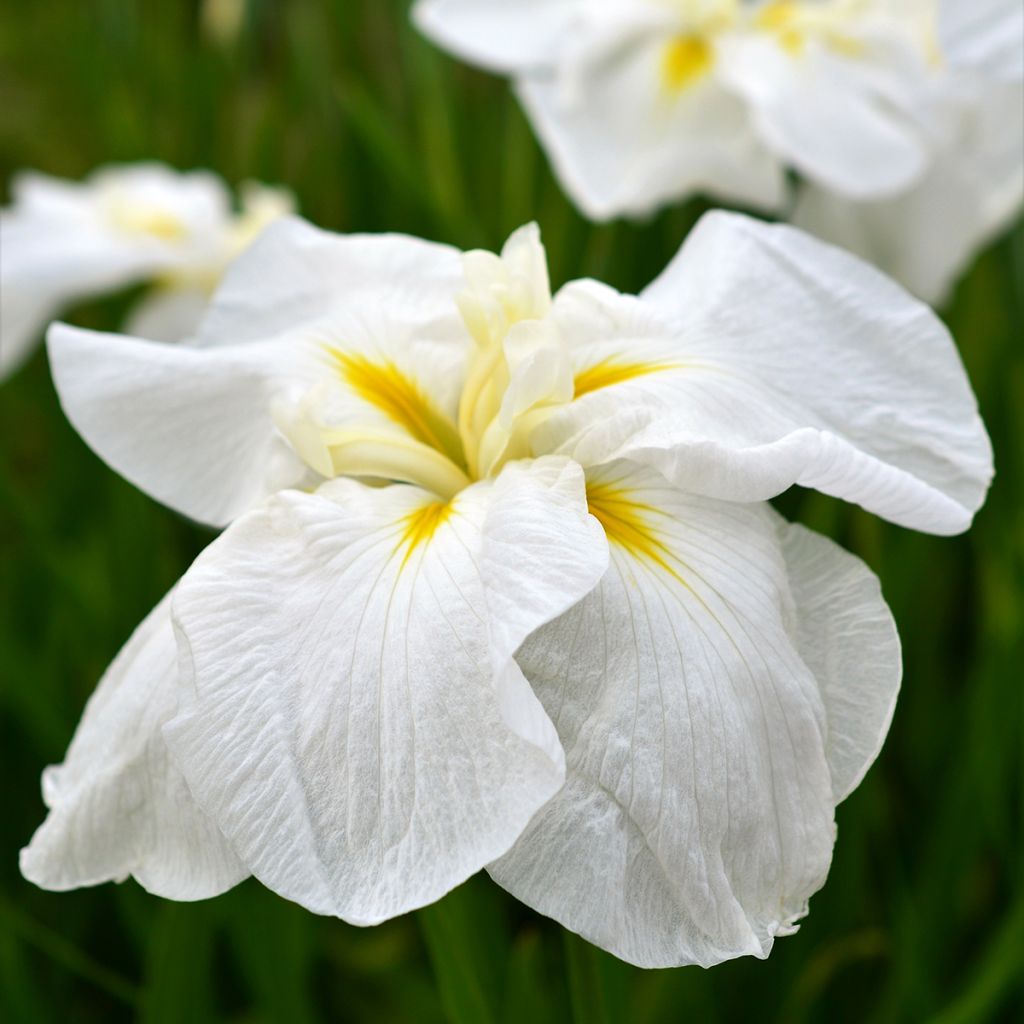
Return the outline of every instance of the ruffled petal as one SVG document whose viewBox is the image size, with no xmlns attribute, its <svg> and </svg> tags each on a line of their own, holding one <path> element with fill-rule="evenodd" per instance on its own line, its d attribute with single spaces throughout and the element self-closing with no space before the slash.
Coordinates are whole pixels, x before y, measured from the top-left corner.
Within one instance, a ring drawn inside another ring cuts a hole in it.
<svg viewBox="0 0 1024 1024">
<path fill-rule="evenodd" d="M 44 798 L 51 811 L 21 856 L 21 871 L 26 878 L 45 889 L 66 890 L 134 876 L 146 890 L 177 901 L 209 898 L 234 886 L 248 874 L 217 827 L 196 805 L 182 775 L 171 760 L 160 729 L 178 710 L 177 657 L 168 596 L 144 620 L 105 674 L 88 705 L 62 765 L 49 767 L 43 777 Z"/>
<path fill-rule="evenodd" d="M 566 752 L 567 785 L 537 814 L 512 850 L 488 869 L 494 878 L 518 898 L 618 956 L 642 967 L 710 964 L 741 955 L 767 956 L 775 936 L 792 930 L 828 872 L 834 836 L 833 781 L 826 749 L 833 725 L 820 685 L 801 653 L 795 631 L 828 622 L 812 653 L 830 652 L 840 673 L 828 685 L 850 692 L 850 706 L 875 700 L 875 675 L 855 661 L 869 635 L 845 631 L 858 600 L 828 609 L 817 601 L 827 591 L 842 597 L 844 582 L 810 570 L 802 589 L 813 596 L 806 610 L 795 603 L 773 513 L 764 505 L 736 505 L 682 495 L 649 471 L 619 463 L 588 475 L 589 507 L 607 530 L 613 563 L 597 589 L 569 612 L 528 639 L 516 658 L 557 728 Z"/>
<path fill-rule="evenodd" d="M 938 533 L 962 532 L 983 500 L 992 475 L 991 448 L 959 357 L 945 328 L 932 312 L 867 265 L 792 228 L 764 225 L 736 215 L 718 213 L 705 216 L 666 271 L 636 300 L 588 281 L 567 286 L 556 299 L 555 316 L 577 353 L 576 401 L 551 415 L 532 435 L 536 449 L 563 453 L 588 466 L 626 457 L 651 465 L 684 490 L 732 500 L 761 501 L 798 483 L 856 503 L 903 526 Z"/>
<path fill-rule="evenodd" d="M 273 890 L 313 910 L 362 924 L 374 923 L 431 902 L 509 848 L 532 815 L 563 784 L 564 761 L 557 735 L 511 656 L 524 636 L 577 602 L 601 578 L 608 550 L 597 524 L 587 516 L 581 470 L 560 459 L 508 466 L 496 483 L 478 483 L 447 504 L 420 489 L 399 485 L 375 489 L 350 480 L 331 481 L 314 494 L 284 493 L 237 521 L 202 555 L 177 588 L 175 615 L 183 654 L 182 709 L 164 733 L 199 802 L 229 837 L 251 872 Z"/>
</svg>

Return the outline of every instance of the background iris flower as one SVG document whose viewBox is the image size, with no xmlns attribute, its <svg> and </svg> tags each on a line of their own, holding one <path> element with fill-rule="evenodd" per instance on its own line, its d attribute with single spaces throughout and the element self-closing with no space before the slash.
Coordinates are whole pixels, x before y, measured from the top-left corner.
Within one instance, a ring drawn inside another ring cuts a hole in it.
<svg viewBox="0 0 1024 1024">
<path fill-rule="evenodd" d="M 570 197 L 593 219 L 642 214 L 697 193 L 785 216 L 875 262 L 930 302 L 941 301 L 973 253 L 1016 217 L 1024 196 L 1024 12 L 1014 0 L 690 0 L 419 0 L 412 15 L 425 34 L 460 57 L 514 78 L 517 94 Z M 802 178 L 794 193 L 785 176 L 789 170 Z"/>
</svg>

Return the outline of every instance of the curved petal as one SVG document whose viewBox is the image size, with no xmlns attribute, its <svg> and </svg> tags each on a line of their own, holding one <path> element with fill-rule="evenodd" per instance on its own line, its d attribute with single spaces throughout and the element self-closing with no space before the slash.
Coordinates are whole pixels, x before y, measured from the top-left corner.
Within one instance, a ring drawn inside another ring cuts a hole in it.
<svg viewBox="0 0 1024 1024">
<path fill-rule="evenodd" d="M 585 8 L 585 0 L 416 0 L 411 17 L 420 31 L 438 45 L 467 61 L 494 71 L 505 72 L 540 67 L 554 58 L 572 25 L 573 18 Z"/>
<path fill-rule="evenodd" d="M 198 800 L 224 830 L 253 874 L 275 891 L 313 910 L 362 924 L 377 922 L 436 899 L 508 848 L 537 809 L 562 786 L 565 762 L 553 728 L 510 655 L 520 638 L 572 605 L 600 579 L 608 556 L 604 538 L 587 515 L 580 470 L 561 459 L 509 466 L 496 484 L 478 483 L 446 505 L 422 490 L 402 485 L 374 489 L 350 480 L 331 481 L 313 495 L 285 492 L 235 523 L 203 554 L 178 586 L 175 614 L 183 654 L 182 709 L 164 733 Z"/>
<path fill-rule="evenodd" d="M 493 877 L 515 896 L 616 955 L 639 966 L 711 965 L 739 955 L 767 956 L 775 936 L 790 931 L 827 875 L 834 837 L 832 783 L 825 747 L 829 723 L 818 684 L 794 645 L 789 629 L 797 614 L 776 532 L 776 516 L 764 505 L 735 505 L 682 495 L 651 472 L 621 463 L 587 475 L 590 510 L 606 527 L 613 561 L 596 592 L 524 643 L 516 658 L 553 721 L 566 751 L 567 785 L 538 813 L 510 852 L 488 868 Z"/>
<path fill-rule="evenodd" d="M 158 500 L 192 518 L 215 525 L 223 525 L 276 490 L 301 483 L 309 471 L 278 434 L 272 418 L 272 402 L 297 375 L 283 344 L 252 344 L 205 350 L 98 333 L 56 324 L 47 335 L 52 374 L 65 414 L 85 440 L 110 466 Z"/>
<path fill-rule="evenodd" d="M 196 805 L 181 774 L 171 760 L 160 730 L 175 714 L 178 701 L 177 656 L 168 595 L 144 620 L 109 668 L 89 702 L 62 765 L 49 767 L 43 777 L 44 798 L 51 811 L 21 855 L 21 872 L 27 879 L 46 889 L 65 890 L 133 876 L 151 893 L 177 900 L 201 900 L 228 890 L 248 875 L 221 832 Z"/>
<path fill-rule="evenodd" d="M 912 184 L 927 168 L 928 146 L 915 103 L 924 106 L 925 85 L 914 87 L 915 80 L 927 81 L 922 70 L 915 68 L 915 74 L 900 75 L 894 89 L 891 80 L 896 70 L 888 60 L 878 69 L 865 57 L 849 58 L 812 43 L 796 58 L 770 37 L 733 38 L 722 61 L 722 78 L 749 103 L 752 117 L 763 141 L 778 155 L 814 181 L 853 199 L 888 196 Z"/>
<path fill-rule="evenodd" d="M 795 608 L 788 632 L 800 655 L 819 683 L 827 719 L 826 753 L 836 804 L 855 790 L 880 751 L 892 718 L 902 675 L 901 649 L 895 623 L 883 598 L 877 577 L 858 559 L 824 537 L 776 516 L 777 529 Z"/>
<path fill-rule="evenodd" d="M 991 448 L 959 357 L 945 328 L 931 311 L 865 264 L 792 228 L 766 225 L 735 215 L 717 213 L 704 217 L 669 268 L 636 300 L 589 282 L 570 285 L 556 298 L 555 317 L 577 352 L 576 401 L 549 416 L 532 437 L 536 447 L 567 454 L 587 467 L 621 457 L 650 464 L 683 489 L 729 500 L 752 501 L 768 498 L 796 483 L 854 502 L 901 525 L 940 534 L 964 530 L 983 500 L 992 475 Z"/>
<path fill-rule="evenodd" d="M 448 315 L 453 296 L 464 287 L 460 253 L 452 247 L 399 234 L 341 235 L 319 229 L 298 217 L 286 217 L 274 222 L 231 264 L 215 294 L 197 335 L 200 345 L 229 345 L 270 338 L 303 323 L 316 322 L 356 301 L 382 304 L 394 318 L 403 317 L 420 325 Z"/>
</svg>

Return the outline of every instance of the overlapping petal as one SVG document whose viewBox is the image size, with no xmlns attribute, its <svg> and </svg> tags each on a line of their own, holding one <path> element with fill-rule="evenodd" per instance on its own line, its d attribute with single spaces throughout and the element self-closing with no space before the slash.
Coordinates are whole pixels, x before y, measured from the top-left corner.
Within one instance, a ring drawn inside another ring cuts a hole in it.
<svg viewBox="0 0 1024 1024">
<path fill-rule="evenodd" d="M 555 731 L 511 655 L 525 636 L 575 603 L 597 583 L 608 561 L 602 530 L 586 513 L 581 470 L 562 459 L 508 466 L 497 482 L 476 484 L 447 504 L 412 486 L 372 488 L 350 480 L 331 481 L 314 494 L 285 493 L 237 521 L 203 554 L 177 588 L 175 616 L 182 651 L 181 710 L 164 734 L 198 801 L 230 839 L 246 866 L 266 885 L 311 909 L 366 925 L 430 902 L 509 848 L 533 813 L 559 789 L 564 777 L 563 755 Z"/>
<path fill-rule="evenodd" d="M 194 802 L 184 778 L 171 759 L 160 729 L 175 715 L 178 706 L 177 657 L 168 596 L 146 618 L 111 665 L 88 704 L 62 765 L 47 768 L 43 781 L 44 799 L 50 809 L 46 820 L 20 857 L 23 876 L 46 889 L 65 890 L 133 876 L 150 892 L 175 900 L 207 899 L 232 887 L 248 875 L 221 832 Z"/>
<path fill-rule="evenodd" d="M 517 658 L 559 732 L 567 757 L 567 784 L 534 818 L 516 846 L 488 869 L 497 881 L 520 899 L 630 962 L 647 967 L 713 963 L 742 954 L 767 955 L 775 935 L 790 931 L 825 878 L 831 857 L 834 803 L 871 762 L 888 722 L 899 679 L 899 648 L 876 582 L 864 567 L 822 539 L 787 527 L 766 506 L 729 504 L 682 494 L 652 472 L 619 463 L 588 475 L 589 506 L 608 531 L 613 562 L 594 594 L 526 641 Z M 863 659 L 865 640 L 878 643 L 871 656 Z"/>
<path fill-rule="evenodd" d="M 312 471 L 328 477 L 336 471 L 331 448 L 339 460 L 352 459 L 350 440 L 355 435 L 404 444 L 409 458 L 440 458 L 433 449 L 448 447 L 458 461 L 455 419 L 469 342 L 454 300 L 462 281 L 456 251 L 405 237 L 335 237 L 296 220 L 275 225 L 237 261 L 214 300 L 193 346 L 171 346 L 55 325 L 49 335 L 50 364 L 65 413 L 90 445 L 113 467 L 157 499 L 198 520 L 222 526 L 280 488 L 300 485 Z"/>
<path fill-rule="evenodd" d="M 666 271 L 636 301 L 591 282 L 567 286 L 556 299 L 556 316 L 578 352 L 576 401 L 551 415 L 535 432 L 534 444 L 592 466 L 621 456 L 652 465 L 684 490 L 737 501 L 765 500 L 796 482 L 854 502 L 901 525 L 941 534 L 964 530 L 984 498 L 992 473 L 990 445 L 953 342 L 935 315 L 869 266 L 798 231 L 721 213 L 705 216 Z"/>
</svg>

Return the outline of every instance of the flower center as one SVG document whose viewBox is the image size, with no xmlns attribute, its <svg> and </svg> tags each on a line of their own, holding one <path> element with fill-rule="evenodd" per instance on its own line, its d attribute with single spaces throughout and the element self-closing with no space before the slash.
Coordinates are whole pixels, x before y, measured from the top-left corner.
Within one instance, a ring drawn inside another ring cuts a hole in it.
<svg viewBox="0 0 1024 1024">
<path fill-rule="evenodd" d="M 478 250 L 464 255 L 465 289 L 454 299 L 472 342 L 455 418 L 450 417 L 414 377 L 390 359 L 328 344 L 322 347 L 333 379 L 342 383 L 347 394 L 376 412 L 380 427 L 350 413 L 341 417 L 344 425 L 332 426 L 325 410 L 331 405 L 329 384 L 311 390 L 294 408 L 280 402 L 273 410 L 278 426 L 296 451 L 313 470 L 325 477 L 343 475 L 416 484 L 447 500 L 475 480 L 495 476 L 507 461 L 532 455 L 528 438 L 538 422 L 557 406 L 571 401 L 575 392 L 569 353 L 550 318 L 551 298 L 544 251 L 535 224 L 514 234 L 499 256 Z"/>
</svg>

